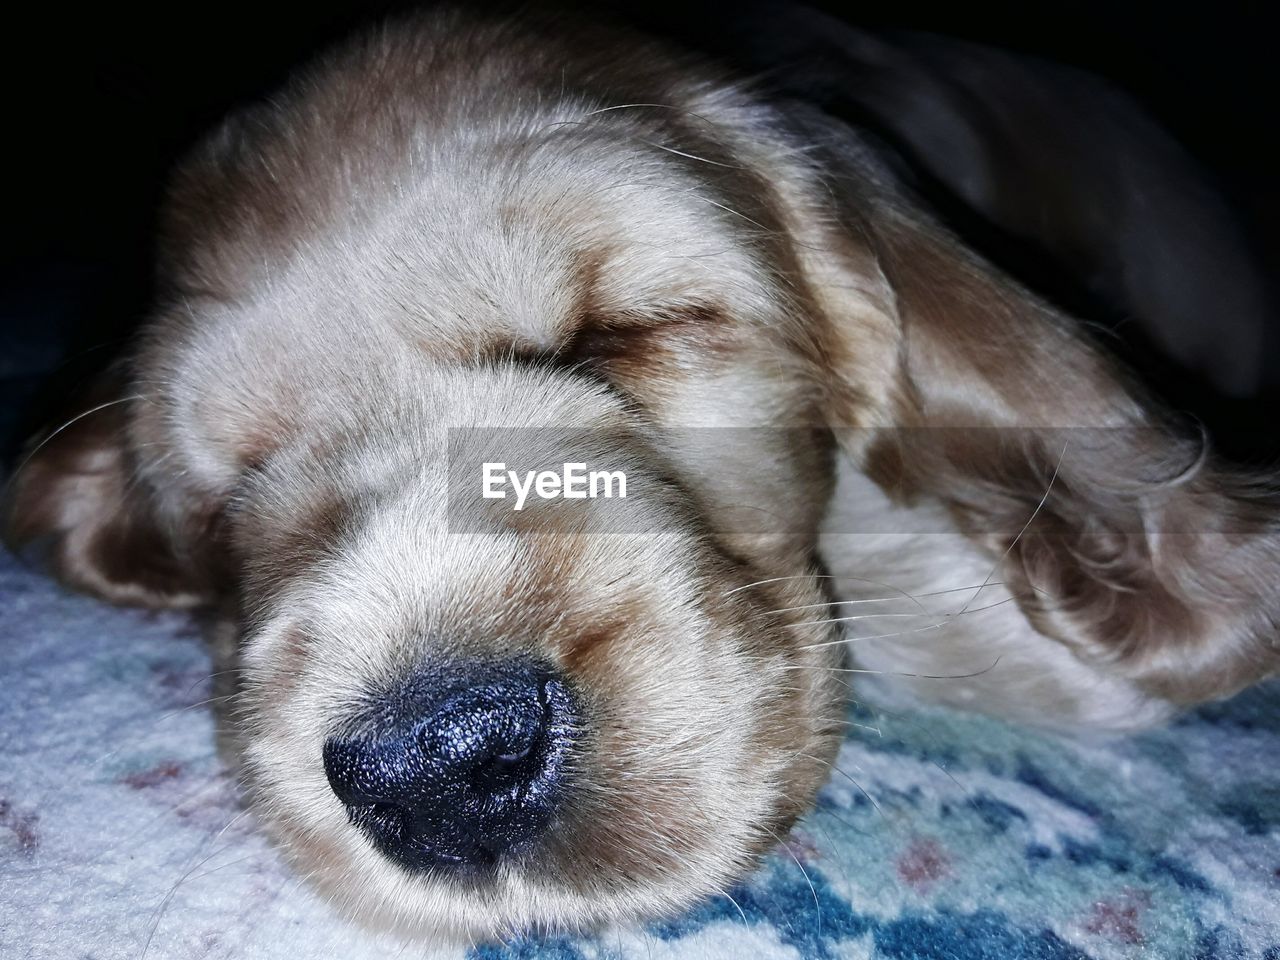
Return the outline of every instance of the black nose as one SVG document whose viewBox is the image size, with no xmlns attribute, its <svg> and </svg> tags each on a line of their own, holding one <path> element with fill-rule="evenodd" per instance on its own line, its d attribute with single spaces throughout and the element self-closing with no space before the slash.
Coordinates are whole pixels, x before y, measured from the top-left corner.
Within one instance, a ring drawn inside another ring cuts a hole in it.
<svg viewBox="0 0 1280 960">
<path fill-rule="evenodd" d="M 340 735 L 329 738 L 324 745 L 324 767 L 332 789 L 346 807 L 350 818 L 383 853 L 412 870 L 449 865 L 487 865 L 533 841 L 549 823 L 565 788 L 566 766 L 577 723 L 571 691 L 554 672 L 523 659 L 421 670 L 375 702 Z"/>
</svg>

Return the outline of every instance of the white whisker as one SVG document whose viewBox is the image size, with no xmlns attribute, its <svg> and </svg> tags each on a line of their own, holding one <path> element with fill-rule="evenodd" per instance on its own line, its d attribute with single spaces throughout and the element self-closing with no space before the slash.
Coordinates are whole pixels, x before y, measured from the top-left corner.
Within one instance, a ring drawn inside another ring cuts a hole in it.
<svg viewBox="0 0 1280 960">
<path fill-rule="evenodd" d="M 944 619 L 928 626 L 912 630 L 867 636 L 852 636 L 805 646 L 800 649 L 808 649 L 869 640 L 889 639 L 894 637 L 910 635 L 944 627 L 963 615 L 969 616 L 1007 604 L 1018 598 L 1009 597 L 997 602 L 970 610 L 962 610 L 952 614 L 942 614 Z M 917 614 L 867 614 L 802 622 L 793 626 L 825 625 L 859 620 L 876 616 L 921 616 Z"/>
<path fill-rule="evenodd" d="M 990 583 L 991 579 L 1034 521 L 1047 501 L 1059 474 L 1068 447 L 1069 441 L 1064 441 L 1063 447 L 1044 493 L 1031 515 L 1013 540 L 992 567 L 983 583 L 966 603 L 959 612 L 964 613 L 967 608 Z"/>
</svg>

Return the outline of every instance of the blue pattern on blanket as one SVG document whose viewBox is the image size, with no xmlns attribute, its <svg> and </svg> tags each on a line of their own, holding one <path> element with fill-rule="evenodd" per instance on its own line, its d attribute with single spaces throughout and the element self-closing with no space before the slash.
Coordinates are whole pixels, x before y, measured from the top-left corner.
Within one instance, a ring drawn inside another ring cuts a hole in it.
<svg viewBox="0 0 1280 960">
<path fill-rule="evenodd" d="M 582 938 L 523 939 L 501 946 L 433 950 L 354 929 L 300 884 L 240 806 L 235 778 L 215 752 L 208 658 L 192 625 L 182 617 L 110 609 L 60 590 L 7 556 L 0 559 L 0 732 L 0 956 L 43 958 L 362 958 L 439 956 L 455 960 L 631 960 L 637 958 L 964 960 L 1280 960 L 1280 689 L 1273 685 L 1197 711 L 1167 729 L 1112 743 L 1066 740 L 979 717 L 879 702 L 851 709 L 849 735 L 815 810 L 749 880 L 676 919 Z"/>
</svg>

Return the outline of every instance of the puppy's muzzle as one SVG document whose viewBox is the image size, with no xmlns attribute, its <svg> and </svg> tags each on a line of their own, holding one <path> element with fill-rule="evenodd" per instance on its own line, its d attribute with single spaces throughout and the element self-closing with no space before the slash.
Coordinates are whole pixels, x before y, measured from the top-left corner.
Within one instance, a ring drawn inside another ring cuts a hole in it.
<svg viewBox="0 0 1280 960">
<path fill-rule="evenodd" d="M 323 763 L 332 789 L 346 807 L 351 820 L 382 853 L 408 869 L 486 867 L 531 845 L 548 826 L 568 787 L 568 766 L 578 729 L 577 710 L 569 686 L 550 669 L 524 659 L 419 670 L 392 691 L 373 699 L 343 733 L 326 740 Z"/>
</svg>

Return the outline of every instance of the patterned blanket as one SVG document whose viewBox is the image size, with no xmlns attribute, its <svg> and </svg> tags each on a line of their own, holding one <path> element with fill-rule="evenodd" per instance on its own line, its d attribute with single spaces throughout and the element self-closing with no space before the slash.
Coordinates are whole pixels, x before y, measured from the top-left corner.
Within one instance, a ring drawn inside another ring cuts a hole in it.
<svg viewBox="0 0 1280 960">
<path fill-rule="evenodd" d="M 341 921 L 287 870 L 238 800 L 235 778 L 215 753 L 209 660 L 194 626 L 187 618 L 112 609 L 63 591 L 5 555 L 0 566 L 0 958 L 22 958 L 282 958 L 305 960 L 440 956 L 468 959 L 692 958 L 883 958 L 887 960 L 1280 959 L 1280 690 L 1273 686 L 1197 712 L 1163 731 L 1108 744 L 1063 740 L 977 717 L 864 702 L 851 708 L 848 739 L 816 809 L 747 883 L 679 918 L 587 939 L 555 938 L 443 952 L 372 936 Z"/>
</svg>

